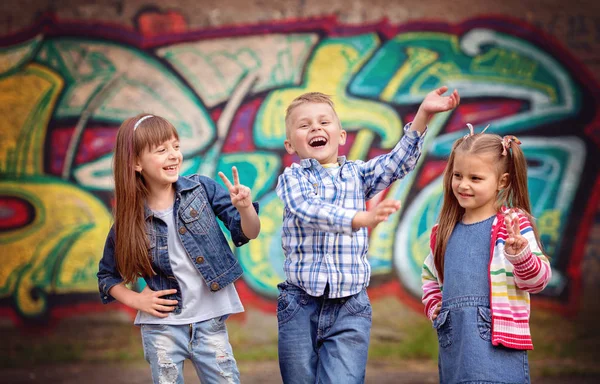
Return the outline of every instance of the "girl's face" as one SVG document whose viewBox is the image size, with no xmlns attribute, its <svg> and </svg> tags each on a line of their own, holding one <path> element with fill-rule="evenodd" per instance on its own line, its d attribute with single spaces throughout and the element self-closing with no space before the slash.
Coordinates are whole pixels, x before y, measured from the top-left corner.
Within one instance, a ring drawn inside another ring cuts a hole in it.
<svg viewBox="0 0 600 384">
<path fill-rule="evenodd" d="M 505 187 L 508 179 L 507 172 L 499 177 L 497 168 L 495 164 L 492 155 L 476 155 L 458 152 L 455 155 L 453 167 L 452 184 L 452 189 L 453 193 L 461 207 L 465 209 L 465 217 L 462 219 L 471 223 L 484 220 L 497 213 L 495 205 L 497 194 L 501 189 Z"/>
<path fill-rule="evenodd" d="M 180 148 L 179 142 L 177 138 L 173 137 L 159 145 L 151 148 L 145 148 L 137 160 L 135 170 L 143 175 L 148 188 L 153 189 L 168 186 L 177 181 L 179 176 L 179 172 L 183 158 Z"/>
</svg>

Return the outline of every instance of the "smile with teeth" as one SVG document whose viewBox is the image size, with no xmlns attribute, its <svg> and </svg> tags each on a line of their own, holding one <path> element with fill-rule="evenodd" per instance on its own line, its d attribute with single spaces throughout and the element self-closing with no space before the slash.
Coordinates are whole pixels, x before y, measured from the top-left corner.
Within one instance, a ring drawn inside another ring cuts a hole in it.
<svg viewBox="0 0 600 384">
<path fill-rule="evenodd" d="M 167 170 L 168 171 L 173 171 L 177 169 L 177 165 L 173 165 L 173 166 L 164 167 L 163 169 Z"/>
<path fill-rule="evenodd" d="M 318 136 L 313 138 L 309 141 L 309 145 L 312 147 L 318 147 L 325 146 L 327 143 L 327 139 L 324 137 L 322 136 Z"/>
</svg>

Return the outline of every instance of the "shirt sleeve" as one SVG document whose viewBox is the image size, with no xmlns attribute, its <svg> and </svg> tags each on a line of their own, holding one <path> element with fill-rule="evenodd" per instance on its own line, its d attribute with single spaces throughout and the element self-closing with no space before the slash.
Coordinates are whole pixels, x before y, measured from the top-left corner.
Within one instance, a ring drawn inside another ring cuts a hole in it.
<svg viewBox="0 0 600 384">
<path fill-rule="evenodd" d="M 315 191 L 308 179 L 299 174 L 298 169 L 288 168 L 279 176 L 276 191 L 283 203 L 286 210 L 297 219 L 298 225 L 305 226 L 317 230 L 328 232 L 349 234 L 353 233 L 352 220 L 358 211 L 345 208 L 322 201 Z"/>
<path fill-rule="evenodd" d="M 388 187 L 395 181 L 402 178 L 408 173 L 414 169 L 421 154 L 421 151 L 425 136 L 426 131 L 421 134 L 418 131 L 410 130 L 411 122 L 404 127 L 404 134 L 392 151 L 386 154 L 378 156 L 366 162 L 357 161 L 360 175 L 362 177 L 365 190 L 365 198 L 368 200 L 381 191 Z"/>
<path fill-rule="evenodd" d="M 506 259 L 512 264 L 514 268 L 513 272 L 516 286 L 519 288 L 530 293 L 537 293 L 542 291 L 546 286 L 550 280 L 552 274 L 550 264 L 548 259 L 542 252 L 539 246 L 532 226 L 527 216 L 519 211 L 518 218 L 521 235 L 527 239 L 528 245 L 519 253 L 515 255 L 507 254 L 505 248 L 503 252 Z"/>
<path fill-rule="evenodd" d="M 109 232 L 106 240 L 102 258 L 99 263 L 99 269 L 97 273 L 99 291 L 101 300 L 103 304 L 107 304 L 116 300 L 108 293 L 112 287 L 123 282 L 123 279 L 117 270 L 115 256 L 115 240 L 114 225 Z"/>
<path fill-rule="evenodd" d="M 424 305 L 424 311 L 427 317 L 432 320 L 433 313 L 437 306 L 442 300 L 442 290 L 438 280 L 437 273 L 435 268 L 433 254 L 431 250 L 429 254 L 426 258 L 422 267 L 422 272 L 421 276 L 422 284 L 422 296 L 421 300 Z M 435 237 L 436 228 L 433 228 L 431 238 Z M 433 240 L 429 242 L 433 245 Z M 434 248 L 431 245 L 430 249 Z"/>
</svg>

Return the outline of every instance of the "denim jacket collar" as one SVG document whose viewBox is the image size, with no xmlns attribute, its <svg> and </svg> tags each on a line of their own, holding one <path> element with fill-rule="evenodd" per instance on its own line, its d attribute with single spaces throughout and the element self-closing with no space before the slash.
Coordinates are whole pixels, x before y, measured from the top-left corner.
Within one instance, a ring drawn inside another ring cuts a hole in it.
<svg viewBox="0 0 600 384">
<path fill-rule="evenodd" d="M 187 177 L 179 176 L 178 180 L 174 184 L 175 192 L 176 196 L 180 196 L 181 193 L 185 191 L 190 190 L 196 187 L 199 183 L 188 178 Z M 146 220 L 153 215 L 152 209 L 151 211 L 146 204 L 144 204 L 144 216 Z"/>
</svg>

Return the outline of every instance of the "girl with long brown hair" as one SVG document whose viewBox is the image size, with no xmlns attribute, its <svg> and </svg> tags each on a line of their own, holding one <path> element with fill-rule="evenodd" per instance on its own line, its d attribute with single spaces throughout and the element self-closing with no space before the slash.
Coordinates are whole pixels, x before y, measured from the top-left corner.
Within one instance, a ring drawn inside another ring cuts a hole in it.
<svg viewBox="0 0 600 384">
<path fill-rule="evenodd" d="M 551 278 L 551 268 L 547 258 L 542 252 L 539 237 L 533 221 L 527 185 L 527 163 L 516 136 L 500 136 L 486 133 L 474 134 L 472 125 L 468 124 L 470 133 L 454 142 L 443 177 L 443 202 L 438 224 L 433 228 L 430 242 L 431 252 L 424 262 L 422 277 L 423 300 L 426 314 L 437 330 L 439 345 L 439 371 L 441 383 L 472 382 L 501 383 L 530 383 L 527 350 L 533 348 L 529 329 L 530 299 L 529 294 L 542 291 Z"/>
<path fill-rule="evenodd" d="M 114 156 L 115 204 L 115 222 L 108 235 L 103 256 L 99 264 L 98 281 L 102 302 L 107 303 L 116 300 L 138 311 L 134 324 L 141 326 L 145 359 L 150 363 L 154 382 L 183 382 L 183 363 L 185 359 L 191 359 L 202 382 L 239 382 L 239 372 L 229 343 L 225 320 L 231 314 L 244 311 L 233 283 L 243 273 L 217 221 L 217 216 L 230 232 L 234 245 L 239 246 L 258 236 L 260 229 L 257 203 L 252 203 L 250 188 L 240 184 L 237 169 L 233 168 L 233 183 L 222 173 L 218 173 L 227 189 L 208 177 L 197 175 L 179 176 L 183 160 L 179 144 L 179 136 L 174 126 L 161 116 L 142 114 L 125 120 L 118 130 Z M 139 293 L 129 289 L 126 285 L 135 282 L 139 278 L 145 279 L 146 287 Z"/>
</svg>

